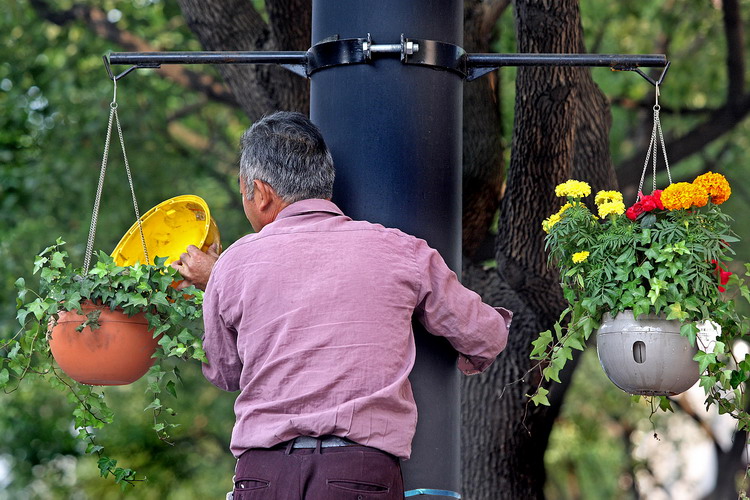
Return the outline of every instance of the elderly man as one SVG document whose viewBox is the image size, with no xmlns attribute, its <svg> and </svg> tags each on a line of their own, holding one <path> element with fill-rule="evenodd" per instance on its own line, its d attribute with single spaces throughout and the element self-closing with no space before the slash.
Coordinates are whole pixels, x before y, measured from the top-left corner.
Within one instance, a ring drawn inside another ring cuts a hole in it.
<svg viewBox="0 0 750 500">
<path fill-rule="evenodd" d="M 218 258 L 214 250 L 206 254 L 192 246 L 174 265 L 188 282 L 204 288 L 204 347 L 209 363 L 202 368 L 207 379 L 223 390 L 240 391 L 235 404 L 236 421 L 231 438 L 231 451 L 239 459 L 235 473 L 234 499 L 325 499 L 350 498 L 402 499 L 404 494 L 399 459 L 409 459 L 418 414 L 408 378 L 416 357 L 411 318 L 416 317 L 431 334 L 445 337 L 458 352 L 458 368 L 468 375 L 486 370 L 506 344 L 512 313 L 485 305 L 477 294 L 463 287 L 438 253 L 423 241 L 398 230 L 348 218 L 331 200 L 334 177 L 333 161 L 319 130 L 301 113 L 278 112 L 257 122 L 244 135 L 241 142 L 240 185 L 245 214 L 256 232 L 239 239 Z"/>
</svg>

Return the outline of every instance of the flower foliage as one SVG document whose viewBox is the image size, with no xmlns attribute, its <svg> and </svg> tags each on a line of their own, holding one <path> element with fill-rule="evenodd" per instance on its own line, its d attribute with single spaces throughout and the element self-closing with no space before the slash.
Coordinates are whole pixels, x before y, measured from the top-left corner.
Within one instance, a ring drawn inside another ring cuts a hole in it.
<svg viewBox="0 0 750 500">
<path fill-rule="evenodd" d="M 732 220 L 717 206 L 728 198 L 732 189 L 721 174 L 709 173 L 699 177 L 692 183 L 678 183 L 648 195 L 639 194 L 638 202 L 626 209 L 622 203 L 622 195 L 615 191 L 601 191 L 595 195 L 598 219 L 581 200 L 591 192 L 587 184 L 579 181 L 569 181 L 557 187 L 556 195 L 568 197 L 566 207 L 542 222 L 550 263 L 559 269 L 564 297 L 570 304 L 552 330 L 544 332 L 533 342 L 532 359 L 542 361 L 544 380 L 559 381 L 559 372 L 572 356 L 572 349 L 582 350 L 589 336 L 599 327 L 603 314 L 632 310 L 636 317 L 643 314 L 660 314 L 683 323 L 681 331 L 695 345 L 699 322 L 711 321 L 721 327 L 721 337 L 712 353 L 699 352 L 696 358 L 704 374 L 700 381 L 707 393 L 707 404 L 718 403 L 721 409 L 741 419 L 744 427 L 750 427 L 750 418 L 744 410 L 742 383 L 750 377 L 750 358 L 738 363 L 733 361 L 730 350 L 733 340 L 748 332 L 748 320 L 736 314 L 734 301 L 726 297 L 730 284 L 749 302 L 750 295 L 742 280 L 728 271 L 725 264 L 733 258 L 730 243 L 739 241 L 730 227 Z M 536 404 L 547 404 L 547 389 L 540 386 L 531 397 Z M 726 397 L 726 391 L 739 391 L 730 397 Z"/>
<path fill-rule="evenodd" d="M 24 379 L 43 380 L 66 392 L 74 406 L 73 421 L 79 437 L 86 445 L 86 453 L 97 454 L 100 473 L 103 477 L 111 476 L 124 487 L 138 480 L 135 471 L 117 466 L 117 461 L 103 454 L 103 447 L 96 442 L 96 430 L 113 421 L 114 415 L 105 402 L 103 392 L 94 387 L 78 383 L 63 373 L 52 360 L 47 333 L 63 311 L 77 311 L 82 314 L 81 304 L 88 301 L 121 310 L 129 316 L 145 311 L 153 337 L 160 337 L 155 362 L 148 374 L 148 391 L 153 396 L 146 404 L 146 409 L 154 412 L 154 431 L 160 439 L 168 442 L 170 429 L 176 426 L 164 418 L 174 415 L 174 411 L 162 405 L 163 391 L 176 397 L 175 380 L 179 380 L 179 368 L 169 371 L 162 370 L 161 361 L 169 358 L 206 360 L 202 345 L 202 291 L 190 286 L 179 292 L 172 284 L 181 277 L 173 268 L 164 265 L 166 259 L 157 257 L 154 265 L 118 266 L 109 255 L 99 252 L 97 261 L 88 273 L 71 265 L 63 242 L 58 239 L 55 245 L 49 247 L 35 258 L 34 273 L 40 275 L 39 291 L 28 288 L 22 278 L 18 280 L 17 317 L 22 327 L 15 336 L 0 343 L 0 388 L 7 393 L 14 391 Z M 91 312 L 86 321 L 93 331 L 98 325 L 98 312 Z"/>
</svg>

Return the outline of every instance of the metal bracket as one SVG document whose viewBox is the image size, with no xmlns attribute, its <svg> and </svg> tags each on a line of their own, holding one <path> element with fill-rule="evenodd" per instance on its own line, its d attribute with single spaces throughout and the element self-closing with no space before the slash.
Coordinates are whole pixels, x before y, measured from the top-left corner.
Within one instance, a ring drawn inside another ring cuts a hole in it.
<svg viewBox="0 0 750 500">
<path fill-rule="evenodd" d="M 612 67 L 612 71 L 634 71 L 640 75 L 650 83 L 656 87 L 659 87 L 662 83 L 668 71 L 672 61 L 667 61 L 661 74 L 658 80 L 655 80 L 645 73 L 638 67 L 629 66 Z"/>
<path fill-rule="evenodd" d="M 337 36 L 327 39 L 316 44 L 307 51 L 307 61 L 306 76 L 310 76 L 313 73 L 322 69 L 343 65 L 368 63 L 371 57 L 372 47 L 369 33 L 367 38 L 341 39 Z"/>
<path fill-rule="evenodd" d="M 118 75 L 114 75 L 111 69 L 110 63 L 106 55 L 102 56 L 104 62 L 105 68 L 107 72 L 110 79 L 114 81 L 117 81 L 124 77 L 131 72 L 137 69 L 142 68 L 148 68 L 153 69 L 161 67 L 159 64 L 137 64 L 129 68 Z"/>
<path fill-rule="evenodd" d="M 406 51 L 402 52 L 402 62 L 406 64 L 428 66 L 437 69 L 447 70 L 458 74 L 463 78 L 467 77 L 466 53 L 463 48 L 453 44 L 433 40 L 411 39 L 406 39 L 406 47 L 410 44 L 418 49 L 410 53 Z M 402 46 L 404 43 L 403 34 L 402 36 Z"/>
<path fill-rule="evenodd" d="M 400 43 L 388 44 L 375 44 L 369 32 L 365 38 L 347 39 L 340 39 L 334 37 L 315 44 L 308 52 L 308 76 L 319 70 L 341 65 L 358 64 L 369 64 L 379 56 L 393 56 L 398 55 L 400 60 L 403 64 L 428 66 L 454 72 L 465 78 L 466 74 L 466 55 L 463 49 L 455 45 L 439 41 L 407 38 L 402 33 Z"/>
</svg>

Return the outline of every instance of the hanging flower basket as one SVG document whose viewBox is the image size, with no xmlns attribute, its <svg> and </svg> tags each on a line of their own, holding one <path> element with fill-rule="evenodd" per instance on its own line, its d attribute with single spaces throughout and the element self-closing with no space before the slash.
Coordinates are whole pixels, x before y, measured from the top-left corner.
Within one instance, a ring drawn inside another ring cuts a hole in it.
<svg viewBox="0 0 750 500">
<path fill-rule="evenodd" d="M 62 370 L 69 376 L 80 383 L 92 385 L 124 385 L 132 383 L 142 377 L 154 363 L 153 355 L 158 345 L 158 339 L 154 339 L 143 312 L 129 317 L 120 310 L 111 311 L 108 306 L 99 306 L 87 301 L 81 305 L 83 316 L 74 311 L 64 311 L 59 313 L 59 319 L 50 331 L 49 344 L 53 356 Z M 96 310 L 100 312 L 98 320 L 99 327 L 94 329 L 87 323 L 88 315 Z"/>
<path fill-rule="evenodd" d="M 691 345 L 687 337 L 680 335 L 682 323 L 677 320 L 666 320 L 664 315 L 644 315 L 634 318 L 632 310 L 618 313 L 614 319 L 608 312 L 604 315 L 601 326 L 597 333 L 597 351 L 601 366 L 611 381 L 623 391 L 637 395 L 660 396 L 675 395 L 685 391 L 694 385 L 698 380 L 700 375 L 698 363 L 693 359 L 697 352 L 697 348 Z"/>
<path fill-rule="evenodd" d="M 176 426 L 168 421 L 175 413 L 162 405 L 163 391 L 175 398 L 179 371 L 176 366 L 167 372 L 158 360 L 177 359 L 207 362 L 201 341 L 202 291 L 192 285 L 180 291 L 173 284 L 181 278 L 177 270 L 165 264 L 168 258 L 159 244 L 153 247 L 155 254 L 150 257 L 135 194 L 117 110 L 117 101 L 112 99 L 104 151 L 83 265 L 80 269 L 70 263 L 61 238 L 34 257 L 34 273 L 40 276 L 38 290 L 28 287 L 24 278 L 17 279 L 17 318 L 22 327 L 16 336 L 6 340 L 0 352 L 0 389 L 12 393 L 27 375 L 33 374 L 35 381 L 49 381 L 54 387 L 69 393 L 69 399 L 74 405 L 72 423 L 81 441 L 87 443 L 86 453 L 96 455 L 100 474 L 122 484 L 135 484 L 136 471 L 117 466 L 117 461 L 105 455 L 94 431 L 114 421 L 114 413 L 106 404 L 103 391 L 82 385 L 126 385 L 149 373 L 149 393 L 154 397 L 144 409 L 153 412 L 153 429 L 161 440 L 168 442 L 170 430 Z M 132 198 L 138 235 L 143 253 L 129 248 L 126 256 L 119 251 L 113 256 L 93 249 L 112 130 L 115 123 Z M 202 208 L 192 211 L 190 221 L 203 226 L 218 240 L 218 229 L 209 220 L 209 211 Z M 148 234 L 149 239 L 164 241 L 163 235 Z M 61 370 L 54 366 L 51 356 L 55 358 Z M 187 229 L 183 223 L 178 238 Z"/>
</svg>

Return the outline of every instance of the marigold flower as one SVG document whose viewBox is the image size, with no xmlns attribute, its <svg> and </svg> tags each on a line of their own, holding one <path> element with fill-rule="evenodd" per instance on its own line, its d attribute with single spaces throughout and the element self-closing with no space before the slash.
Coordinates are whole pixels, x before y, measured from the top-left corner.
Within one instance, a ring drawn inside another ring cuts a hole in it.
<svg viewBox="0 0 750 500">
<path fill-rule="evenodd" d="M 591 194 L 591 189 L 590 185 L 584 182 L 575 180 L 570 180 L 558 185 L 555 189 L 556 196 L 561 197 L 581 198 Z"/>
<path fill-rule="evenodd" d="M 700 207 L 705 206 L 708 200 L 708 191 L 699 185 L 685 182 L 679 182 L 669 186 L 661 193 L 661 201 L 664 207 L 669 210 L 688 209 L 693 206 Z"/>
<path fill-rule="evenodd" d="M 573 253 L 572 258 L 573 263 L 580 263 L 586 261 L 591 252 L 587 251 L 580 251 L 582 252 Z"/>
<path fill-rule="evenodd" d="M 613 201 L 599 205 L 598 210 L 599 217 L 604 218 L 609 215 L 622 215 L 625 211 L 625 204 L 621 201 Z"/>
<path fill-rule="evenodd" d="M 623 202 L 623 196 L 620 192 L 612 190 L 613 191 L 600 191 L 596 194 L 595 199 L 596 205 L 600 205 L 604 203 L 615 202 Z"/>
<path fill-rule="evenodd" d="M 567 209 L 572 207 L 574 205 L 569 202 L 561 206 L 561 207 L 557 213 L 557 215 L 562 216 Z"/>
<path fill-rule="evenodd" d="M 542 229 L 543 229 L 545 233 L 549 233 L 550 229 L 558 222 L 562 219 L 560 215 L 556 213 L 557 214 L 552 214 L 549 218 L 545 219 L 542 223 Z"/>
<path fill-rule="evenodd" d="M 698 185 L 704 188 L 709 194 L 711 202 L 718 205 L 726 201 L 731 194 L 731 189 L 729 184 L 725 177 L 722 174 L 714 173 L 710 171 L 697 177 L 693 182 L 694 185 Z"/>
</svg>

